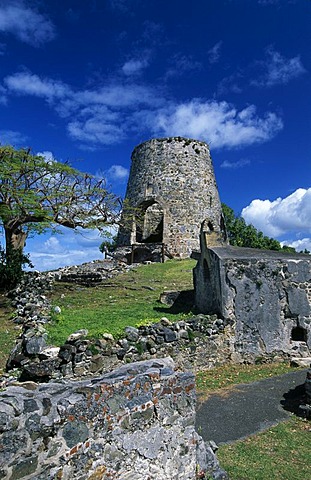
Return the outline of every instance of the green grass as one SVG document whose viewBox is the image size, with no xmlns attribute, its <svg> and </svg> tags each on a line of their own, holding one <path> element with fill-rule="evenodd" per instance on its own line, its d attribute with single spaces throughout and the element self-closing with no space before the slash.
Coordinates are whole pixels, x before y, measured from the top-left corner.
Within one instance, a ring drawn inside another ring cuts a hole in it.
<svg viewBox="0 0 311 480">
<path fill-rule="evenodd" d="M 14 309 L 10 307 L 10 302 L 4 295 L 0 294 L 0 374 L 5 368 L 6 362 L 10 352 L 14 346 L 15 340 L 19 332 L 16 328 L 16 326 L 11 319 L 11 317 Z"/>
<path fill-rule="evenodd" d="M 305 480 L 311 478 L 310 451 L 310 435 L 311 429 L 310 422 L 294 416 L 290 420 L 281 423 L 260 434 L 252 436 L 243 441 L 239 441 L 234 444 L 220 446 L 217 455 L 221 465 L 228 473 L 231 480 Z"/>
<path fill-rule="evenodd" d="M 134 326 L 158 321 L 164 316 L 174 321 L 190 313 L 192 305 L 191 294 L 189 303 L 185 302 L 179 307 L 170 308 L 159 303 L 159 295 L 165 290 L 193 291 L 192 270 L 195 265 L 195 260 L 188 259 L 186 260 L 171 260 L 163 264 L 159 263 L 139 266 L 132 270 L 94 287 L 85 287 L 59 283 L 56 284 L 52 300 L 53 304 L 61 307 L 61 314 L 55 315 L 52 324 L 48 326 L 49 336 L 49 342 L 55 345 L 61 345 L 72 332 L 84 328 L 88 329 L 90 338 L 98 337 L 105 332 L 118 336 L 122 335 L 124 328 L 129 325 Z"/>
<path fill-rule="evenodd" d="M 197 373 L 196 380 L 197 390 L 200 396 L 204 396 L 204 394 L 209 394 L 209 392 L 230 387 L 234 385 L 256 381 L 292 371 L 292 367 L 287 363 L 270 363 L 255 365 L 249 365 L 229 364 L 209 370 L 203 370 Z"/>
</svg>

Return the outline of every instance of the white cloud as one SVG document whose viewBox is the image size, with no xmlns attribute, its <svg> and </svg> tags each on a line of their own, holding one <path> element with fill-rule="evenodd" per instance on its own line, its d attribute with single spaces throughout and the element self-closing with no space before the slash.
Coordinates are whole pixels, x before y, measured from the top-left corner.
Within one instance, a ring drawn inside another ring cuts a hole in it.
<svg viewBox="0 0 311 480">
<path fill-rule="evenodd" d="M 106 173 L 106 176 L 108 180 L 122 182 L 122 183 L 126 182 L 127 179 L 129 174 L 129 170 L 120 165 L 112 165 Z"/>
<path fill-rule="evenodd" d="M 284 199 L 278 197 L 275 201 L 255 199 L 246 207 L 242 211 L 242 215 L 246 222 L 252 224 L 258 229 L 268 236 L 277 237 L 286 234 L 294 233 L 299 236 L 307 234 L 311 234 L 311 188 L 307 189 L 300 188 Z"/>
<path fill-rule="evenodd" d="M 26 6 L 24 0 L 11 0 L 10 2 L 4 1 L 0 1 L 0 32 L 9 33 L 15 35 L 20 40 L 33 46 L 37 46 L 51 40 L 55 37 L 55 28 L 52 22 L 46 17 L 37 11 Z"/>
<path fill-rule="evenodd" d="M 133 132 L 143 133 L 151 129 L 155 134 L 182 135 L 206 140 L 215 148 L 223 147 L 232 148 L 264 142 L 274 137 L 284 127 L 281 118 L 271 111 L 260 117 L 256 114 L 256 108 L 253 104 L 239 111 L 232 105 L 226 102 L 208 101 L 204 99 L 194 99 L 186 103 L 176 104 L 167 100 L 159 89 L 134 83 L 111 83 L 92 90 L 88 89 L 75 91 L 66 83 L 25 72 L 21 72 L 7 77 L 4 81 L 9 93 L 23 95 L 31 95 L 45 99 L 52 108 L 63 118 L 68 118 L 67 130 L 70 137 L 78 141 L 83 148 L 95 149 L 103 145 L 109 145 L 122 141 Z"/>
<path fill-rule="evenodd" d="M 208 58 L 210 63 L 213 64 L 218 62 L 220 58 L 220 52 L 222 45 L 223 42 L 222 41 L 218 41 L 211 49 L 208 50 Z"/>
<path fill-rule="evenodd" d="M 242 159 L 235 162 L 231 162 L 227 160 L 223 161 L 220 165 L 221 168 L 230 169 L 234 169 L 241 168 L 245 166 L 250 164 L 250 160 L 248 159 Z"/>
<path fill-rule="evenodd" d="M 4 79 L 4 83 L 10 91 L 23 95 L 31 95 L 44 98 L 50 102 L 54 100 L 65 98 L 72 95 L 71 90 L 67 84 L 49 79 L 42 79 L 37 75 L 26 72 L 20 72 L 13 75 L 8 76 Z"/>
<path fill-rule="evenodd" d="M 264 142 L 272 138 L 282 129 L 283 125 L 282 120 L 274 113 L 268 112 L 261 118 L 256 115 L 256 109 L 253 105 L 239 111 L 227 102 L 205 101 L 198 99 L 186 103 L 178 105 L 172 108 L 170 112 L 163 112 L 159 114 L 155 120 L 156 128 L 158 132 L 162 132 L 166 135 L 173 136 L 178 135 L 191 137 L 207 141 L 213 148 L 228 147 L 237 147 Z"/>
<path fill-rule="evenodd" d="M 61 234 L 45 235 L 40 235 L 33 238 L 29 238 L 26 243 L 25 253 L 29 253 L 30 257 L 35 269 L 40 270 L 52 270 L 69 265 L 78 265 L 82 263 L 102 258 L 99 247 L 103 239 L 98 230 L 86 230 L 80 229 L 76 232 L 72 230 L 64 228 L 60 228 Z"/>
<path fill-rule="evenodd" d="M 27 140 L 27 136 L 26 136 L 19 132 L 10 130 L 0 130 L 0 144 L 3 145 L 7 145 L 20 146 L 25 144 Z"/>
<path fill-rule="evenodd" d="M 42 152 L 38 152 L 36 155 L 44 158 L 47 163 L 50 163 L 55 161 L 55 158 L 52 152 L 50 151 L 44 151 Z"/>
<path fill-rule="evenodd" d="M 99 146 L 112 144 L 123 140 L 133 128 L 132 118 L 138 107 L 145 108 L 152 110 L 163 104 L 164 100 L 155 88 L 137 84 L 118 83 L 105 85 L 93 90 L 88 89 L 75 91 L 68 85 L 59 81 L 47 78 L 42 78 L 29 72 L 21 72 L 8 76 L 3 80 L 10 94 L 31 95 L 42 98 L 64 118 L 69 118 L 67 128 L 70 137 L 83 143 L 83 147 L 94 149 Z"/>
<path fill-rule="evenodd" d="M 303 252 L 306 250 L 310 252 L 311 252 L 311 238 L 301 238 L 303 239 L 295 240 L 287 240 L 283 242 L 280 243 L 283 245 L 287 245 L 296 249 L 297 252 Z"/>
<path fill-rule="evenodd" d="M 264 72 L 251 82 L 252 85 L 270 87 L 281 84 L 287 84 L 291 80 L 301 75 L 306 71 L 299 56 L 291 58 L 285 58 L 278 52 L 274 50 L 272 46 L 269 46 L 266 51 L 266 60 L 263 62 L 258 62 L 258 64 L 263 71 Z"/>
<path fill-rule="evenodd" d="M 125 134 L 121 126 L 116 125 L 111 123 L 101 123 L 99 117 L 88 118 L 86 121 L 76 121 L 68 123 L 68 131 L 71 138 L 78 140 L 86 144 L 90 143 L 94 143 L 98 145 L 108 145 L 116 143 L 120 141 L 125 138 Z"/>
<path fill-rule="evenodd" d="M 125 75 L 128 76 L 132 76 L 141 74 L 144 69 L 148 66 L 148 60 L 149 59 L 146 58 L 142 59 L 133 59 L 129 60 L 122 66 L 122 70 Z"/>
</svg>

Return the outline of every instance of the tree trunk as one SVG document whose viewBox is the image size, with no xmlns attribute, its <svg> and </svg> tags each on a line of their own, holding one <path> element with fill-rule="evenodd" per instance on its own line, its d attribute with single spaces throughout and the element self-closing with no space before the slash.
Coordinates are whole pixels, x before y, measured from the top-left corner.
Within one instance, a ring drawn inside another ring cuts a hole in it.
<svg viewBox="0 0 311 480">
<path fill-rule="evenodd" d="M 8 269 L 14 268 L 12 269 L 22 272 L 23 254 L 24 247 L 26 243 L 27 233 L 20 228 L 14 230 L 9 228 L 5 225 L 4 225 L 6 245 L 6 264 Z"/>
<path fill-rule="evenodd" d="M 18 250 L 22 252 L 26 243 L 27 233 L 25 232 L 20 228 L 13 230 L 9 228 L 4 225 L 5 232 L 6 248 L 6 253 L 7 255 L 9 251 L 16 251 Z"/>
</svg>

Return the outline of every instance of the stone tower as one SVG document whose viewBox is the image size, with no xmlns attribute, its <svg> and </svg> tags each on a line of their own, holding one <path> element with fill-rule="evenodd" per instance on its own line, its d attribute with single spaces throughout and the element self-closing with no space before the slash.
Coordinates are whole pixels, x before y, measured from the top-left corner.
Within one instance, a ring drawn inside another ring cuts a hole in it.
<svg viewBox="0 0 311 480">
<path fill-rule="evenodd" d="M 208 145 L 200 141 L 179 137 L 153 139 L 139 145 L 133 150 L 131 168 L 117 242 L 118 246 L 126 246 L 136 244 L 152 244 L 163 243 L 168 254 L 173 257 L 185 258 L 190 256 L 192 251 L 200 249 L 200 233 L 202 229 L 206 235 L 207 243 L 214 246 L 226 244 L 226 237 L 219 196 Z"/>
</svg>

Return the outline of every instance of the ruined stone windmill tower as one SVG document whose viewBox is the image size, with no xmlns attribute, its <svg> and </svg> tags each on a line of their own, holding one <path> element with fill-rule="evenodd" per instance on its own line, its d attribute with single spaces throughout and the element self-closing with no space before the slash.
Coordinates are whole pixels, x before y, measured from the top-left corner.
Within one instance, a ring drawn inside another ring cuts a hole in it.
<svg viewBox="0 0 311 480">
<path fill-rule="evenodd" d="M 169 256 L 181 258 L 189 257 L 192 251 L 200 249 L 200 232 L 202 227 L 208 239 L 207 243 L 214 246 L 226 244 L 226 237 L 220 201 L 208 145 L 200 141 L 179 137 L 153 139 L 139 145 L 133 151 L 131 168 L 117 242 L 118 247 L 139 244 L 151 245 L 163 243 Z"/>
</svg>

